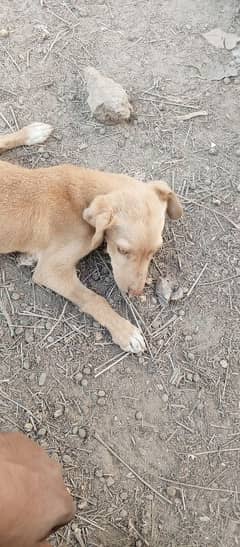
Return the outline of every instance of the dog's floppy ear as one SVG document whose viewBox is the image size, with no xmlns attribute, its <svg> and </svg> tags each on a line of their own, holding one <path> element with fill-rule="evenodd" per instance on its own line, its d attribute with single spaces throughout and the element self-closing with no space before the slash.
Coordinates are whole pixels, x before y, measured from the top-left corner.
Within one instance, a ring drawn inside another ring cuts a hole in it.
<svg viewBox="0 0 240 547">
<path fill-rule="evenodd" d="M 179 199 L 175 193 L 171 189 L 166 182 L 162 181 L 157 181 L 149 183 L 156 193 L 157 193 L 158 197 L 164 201 L 167 201 L 167 213 L 170 218 L 176 220 L 182 216 L 183 212 L 183 208 Z"/>
<path fill-rule="evenodd" d="M 95 232 L 92 241 L 92 247 L 95 248 L 101 244 L 103 240 L 104 236 L 104 232 L 113 224 L 114 220 L 112 207 L 108 201 L 106 196 L 97 196 L 92 202 L 88 208 L 84 209 L 83 214 L 83 219 L 89 224 L 95 228 Z"/>
</svg>

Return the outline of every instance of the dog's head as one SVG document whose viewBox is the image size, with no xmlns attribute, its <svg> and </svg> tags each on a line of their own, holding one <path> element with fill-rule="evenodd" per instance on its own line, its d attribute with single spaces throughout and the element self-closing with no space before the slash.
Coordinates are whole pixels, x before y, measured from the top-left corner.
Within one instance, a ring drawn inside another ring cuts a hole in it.
<svg viewBox="0 0 240 547">
<path fill-rule="evenodd" d="M 139 183 L 127 189 L 124 187 L 122 191 L 117 191 L 104 195 L 97 196 L 83 213 L 83 219 L 96 229 L 92 241 L 92 248 L 99 246 L 105 237 L 107 244 L 107 250 L 110 256 L 115 280 L 120 290 L 131 295 L 140 295 L 144 287 L 151 258 L 162 247 L 162 233 L 164 227 L 166 212 L 171 219 L 179 219 L 182 215 L 182 207 L 178 198 L 165 182 L 160 181 L 147 184 Z"/>
</svg>

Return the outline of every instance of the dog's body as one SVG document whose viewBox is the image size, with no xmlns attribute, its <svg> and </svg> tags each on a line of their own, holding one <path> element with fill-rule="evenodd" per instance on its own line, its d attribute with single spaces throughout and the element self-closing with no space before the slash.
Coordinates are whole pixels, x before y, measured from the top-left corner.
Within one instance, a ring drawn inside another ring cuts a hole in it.
<svg viewBox="0 0 240 547">
<path fill-rule="evenodd" d="M 113 339 L 122 349 L 137 353 L 144 350 L 144 341 L 138 329 L 120 316 L 109 306 L 106 300 L 82 285 L 77 276 L 75 267 L 78 261 L 100 245 L 105 237 L 112 262 L 114 277 L 121 291 L 139 295 L 144 286 L 151 257 L 162 246 L 162 235 L 166 212 L 173 218 L 179 218 L 182 213 L 182 208 L 176 196 L 164 182 L 145 184 L 127 176 L 100 172 L 69 165 L 37 169 L 27 169 L 4 162 L 0 162 L 0 253 L 19 252 L 33 255 L 38 262 L 34 274 L 34 281 L 55 291 L 79 306 L 82 312 L 88 313 L 109 330 Z M 51 128 L 43 124 L 33 124 L 12 135 L 8 135 L 0 138 L 0 151 L 26 144 L 27 145 L 43 142 L 51 132 Z"/>
<path fill-rule="evenodd" d="M 37 444 L 21 433 L 14 432 L 10 433 L 0 433 L 0 547 L 51 547 L 45 540 L 51 533 L 71 520 L 74 516 L 75 508 L 73 501 L 64 484 L 60 465 L 49 457 Z"/>
</svg>

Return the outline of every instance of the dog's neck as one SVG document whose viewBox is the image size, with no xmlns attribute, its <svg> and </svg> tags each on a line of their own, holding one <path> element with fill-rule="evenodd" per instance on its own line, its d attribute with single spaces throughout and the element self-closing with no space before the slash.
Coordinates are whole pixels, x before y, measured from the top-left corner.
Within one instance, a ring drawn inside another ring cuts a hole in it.
<svg viewBox="0 0 240 547">
<path fill-rule="evenodd" d="M 85 207 L 89 205 L 93 199 L 99 195 L 103 195 L 117 191 L 120 189 L 128 188 L 132 185 L 139 184 L 135 179 L 126 175 L 104 172 L 81 168 L 75 168 L 73 173 L 71 173 L 71 186 L 74 198 L 78 202 L 80 206 Z"/>
</svg>

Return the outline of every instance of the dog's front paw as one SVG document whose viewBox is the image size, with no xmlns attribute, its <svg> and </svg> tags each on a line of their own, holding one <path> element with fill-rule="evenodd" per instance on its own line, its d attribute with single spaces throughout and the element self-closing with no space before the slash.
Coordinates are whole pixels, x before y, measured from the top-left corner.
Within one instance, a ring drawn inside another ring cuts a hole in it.
<svg viewBox="0 0 240 547">
<path fill-rule="evenodd" d="M 125 351 L 133 353 L 142 353 L 146 348 L 145 343 L 143 337 L 138 328 L 133 325 L 128 321 L 123 320 L 125 322 L 121 324 L 119 332 L 115 332 L 112 334 L 113 340 L 118 345 Z"/>
<path fill-rule="evenodd" d="M 44 143 L 50 135 L 52 133 L 53 129 L 51 125 L 45 123 L 35 122 L 31 124 L 23 128 L 23 129 L 25 136 L 25 144 L 28 145 L 32 145 Z"/>
</svg>

